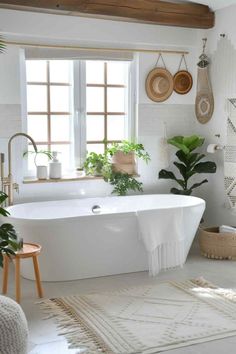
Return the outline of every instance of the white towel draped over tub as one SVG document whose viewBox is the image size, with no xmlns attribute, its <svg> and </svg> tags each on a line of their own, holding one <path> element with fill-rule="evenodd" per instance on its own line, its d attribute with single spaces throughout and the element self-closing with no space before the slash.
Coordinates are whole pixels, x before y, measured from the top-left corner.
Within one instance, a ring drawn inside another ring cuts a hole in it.
<svg viewBox="0 0 236 354">
<path fill-rule="evenodd" d="M 185 262 L 183 220 L 183 208 L 165 208 L 167 209 L 145 210 L 136 212 L 140 232 L 140 236 L 148 253 L 149 261 L 149 274 L 153 276 L 157 275 L 161 269 L 166 269 L 178 266 L 182 266 Z"/>
</svg>

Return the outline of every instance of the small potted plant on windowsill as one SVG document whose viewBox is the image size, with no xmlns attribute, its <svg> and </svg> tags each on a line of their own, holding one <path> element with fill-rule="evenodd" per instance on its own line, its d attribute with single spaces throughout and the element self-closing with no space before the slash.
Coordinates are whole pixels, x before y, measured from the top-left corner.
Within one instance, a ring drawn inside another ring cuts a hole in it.
<svg viewBox="0 0 236 354">
<path fill-rule="evenodd" d="M 145 150 L 143 145 L 136 143 L 127 141 L 123 141 L 120 143 L 113 143 L 111 147 L 106 151 L 111 157 L 113 171 L 116 172 L 126 173 L 129 175 L 134 175 L 137 173 L 137 169 L 136 158 L 140 158 L 147 162 L 150 160 L 150 156 Z"/>
<path fill-rule="evenodd" d="M 25 151 L 23 155 L 23 157 L 25 157 L 29 154 L 34 154 L 34 163 L 36 167 L 36 175 L 38 179 L 47 179 L 48 176 L 47 165 L 38 165 L 37 162 L 37 157 L 41 155 L 42 156 L 44 156 L 48 158 L 48 160 L 52 160 L 53 158 L 53 153 L 50 151 L 44 150 L 40 150 L 36 152 L 34 151 Z"/>
</svg>

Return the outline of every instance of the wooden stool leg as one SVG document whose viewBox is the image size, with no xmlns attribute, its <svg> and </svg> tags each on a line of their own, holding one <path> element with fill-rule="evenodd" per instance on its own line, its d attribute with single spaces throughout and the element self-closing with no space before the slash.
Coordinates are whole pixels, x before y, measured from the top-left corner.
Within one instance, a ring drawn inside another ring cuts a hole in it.
<svg viewBox="0 0 236 354">
<path fill-rule="evenodd" d="M 15 260 L 15 286 L 16 296 L 16 300 L 19 304 L 20 302 L 21 296 L 20 279 L 20 258 L 16 257 Z"/>
<path fill-rule="evenodd" d="M 9 259 L 7 255 L 3 255 L 3 280 L 2 293 L 5 294 L 7 293 L 8 287 L 8 277 L 9 263 Z"/>
<path fill-rule="evenodd" d="M 33 256 L 34 271 L 35 271 L 36 284 L 38 295 L 41 299 L 43 296 L 43 290 L 41 284 L 40 274 L 38 260 L 37 256 Z"/>
</svg>

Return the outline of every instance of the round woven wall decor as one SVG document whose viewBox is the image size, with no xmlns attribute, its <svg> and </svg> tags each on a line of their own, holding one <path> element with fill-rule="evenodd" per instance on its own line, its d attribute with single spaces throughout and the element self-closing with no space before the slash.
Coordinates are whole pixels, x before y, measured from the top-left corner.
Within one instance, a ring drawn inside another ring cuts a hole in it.
<svg viewBox="0 0 236 354">
<path fill-rule="evenodd" d="M 179 94 L 187 94 L 191 89 L 193 84 L 193 80 L 191 74 L 186 70 L 180 70 L 182 71 L 178 71 L 174 76 L 174 91 Z"/>
<path fill-rule="evenodd" d="M 149 98 L 153 101 L 158 102 L 162 102 L 166 100 L 172 94 L 174 86 L 173 78 L 171 74 L 167 69 L 159 67 L 157 67 L 150 71 L 146 79 L 146 85 L 145 83 L 146 91 L 146 92 Z"/>
</svg>

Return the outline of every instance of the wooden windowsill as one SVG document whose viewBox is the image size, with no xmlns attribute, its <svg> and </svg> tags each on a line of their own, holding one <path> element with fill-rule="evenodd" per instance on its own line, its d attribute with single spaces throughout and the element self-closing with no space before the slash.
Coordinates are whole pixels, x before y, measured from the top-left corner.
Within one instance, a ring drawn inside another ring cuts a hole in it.
<svg viewBox="0 0 236 354">
<path fill-rule="evenodd" d="M 91 180 L 100 180 L 104 178 L 101 176 L 90 176 L 80 172 L 79 172 L 69 175 L 65 175 L 61 177 L 63 178 L 57 179 L 50 179 L 52 178 L 44 179 L 39 179 L 32 177 L 25 177 L 23 180 L 23 184 L 30 184 L 49 183 L 68 182 L 76 181 Z M 132 176 L 135 177 L 140 177 L 139 173 Z"/>
<path fill-rule="evenodd" d="M 44 179 L 39 179 L 32 177 L 25 177 L 23 181 L 23 184 L 30 184 L 45 183 L 49 183 L 68 182 L 86 180 L 93 180 L 102 179 L 102 177 L 98 176 L 88 176 L 83 173 L 74 173 L 76 174 L 66 175 L 62 176 L 62 178 L 56 179 L 50 179 L 52 178 Z"/>
</svg>

